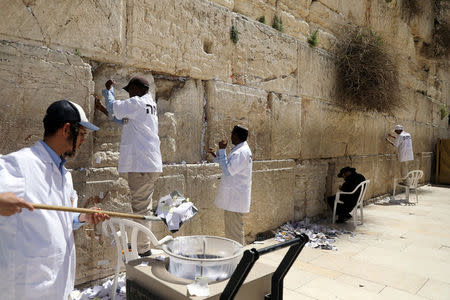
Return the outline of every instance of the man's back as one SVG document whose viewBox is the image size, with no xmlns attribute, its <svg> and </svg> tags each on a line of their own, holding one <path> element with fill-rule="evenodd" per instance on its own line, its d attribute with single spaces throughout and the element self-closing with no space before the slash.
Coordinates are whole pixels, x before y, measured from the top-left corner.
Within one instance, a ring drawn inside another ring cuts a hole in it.
<svg viewBox="0 0 450 300">
<path fill-rule="evenodd" d="M 399 160 L 400 162 L 409 161 L 414 159 L 412 144 L 412 138 L 410 134 L 404 131 L 402 131 L 397 137 L 395 141 L 395 145 L 398 149 L 398 154 Z"/>
<path fill-rule="evenodd" d="M 147 94 L 141 97 L 136 96 L 126 100 L 114 102 L 114 115 L 119 119 L 127 118 L 128 122 L 124 124 L 121 141 L 120 149 L 119 168 L 119 172 L 162 172 L 162 161 L 160 149 L 160 142 L 158 134 L 158 126 L 157 107 L 150 94 Z"/>
</svg>

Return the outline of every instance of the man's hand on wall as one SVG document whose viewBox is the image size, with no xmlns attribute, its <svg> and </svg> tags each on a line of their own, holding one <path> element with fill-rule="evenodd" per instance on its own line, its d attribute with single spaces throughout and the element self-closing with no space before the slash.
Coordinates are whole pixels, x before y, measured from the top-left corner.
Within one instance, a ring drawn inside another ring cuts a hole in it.
<svg viewBox="0 0 450 300">
<path fill-rule="evenodd" d="M 227 141 L 225 140 L 221 140 L 219 143 L 219 149 L 226 149 L 227 145 Z"/>
</svg>

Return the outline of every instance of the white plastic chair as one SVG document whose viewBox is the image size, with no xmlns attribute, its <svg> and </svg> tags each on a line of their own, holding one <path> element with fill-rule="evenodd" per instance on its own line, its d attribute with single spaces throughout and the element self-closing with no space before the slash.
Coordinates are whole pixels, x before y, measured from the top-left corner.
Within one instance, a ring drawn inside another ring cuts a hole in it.
<svg viewBox="0 0 450 300">
<path fill-rule="evenodd" d="M 358 208 L 360 208 L 361 218 L 361 226 L 363 223 L 363 201 L 365 194 L 367 190 L 367 187 L 371 180 L 367 180 L 362 182 L 351 192 L 343 192 L 341 191 L 336 193 L 334 204 L 332 220 L 332 223 L 335 224 L 336 218 L 336 214 L 337 204 L 339 203 L 343 204 L 344 202 L 340 201 L 340 195 L 345 194 L 354 194 L 360 188 L 361 188 L 359 196 L 356 204 L 351 212 L 353 216 L 353 222 L 355 227 L 357 226 L 356 222 L 357 216 L 357 212 Z"/>
<path fill-rule="evenodd" d="M 417 192 L 419 180 L 423 177 L 423 173 L 424 174 L 422 170 L 413 170 L 408 173 L 405 178 L 394 178 L 393 198 L 394 196 L 395 198 L 396 191 L 396 187 L 399 186 L 405 188 L 406 198 L 409 203 L 409 198 L 410 190 L 414 188 L 416 195 L 416 203 L 418 203 L 418 196 Z M 399 181 L 407 182 L 409 184 L 402 183 Z"/>
<path fill-rule="evenodd" d="M 167 236 L 158 241 L 155 236 L 151 231 L 151 230 L 139 223 L 126 219 L 110 218 L 112 219 L 102 222 L 102 230 L 105 235 L 114 239 L 117 250 L 117 259 L 114 282 L 111 293 L 112 300 L 115 300 L 116 292 L 118 281 L 118 275 L 121 267 L 130 260 L 138 259 L 139 258 L 137 250 L 137 241 L 138 231 L 148 235 L 151 241 L 154 246 L 160 246 L 166 242 L 173 239 L 172 236 Z M 127 229 L 131 231 L 131 240 L 128 239 Z M 131 248 L 129 249 L 129 244 L 130 242 Z M 115 227 L 118 226 L 119 230 Z"/>
</svg>

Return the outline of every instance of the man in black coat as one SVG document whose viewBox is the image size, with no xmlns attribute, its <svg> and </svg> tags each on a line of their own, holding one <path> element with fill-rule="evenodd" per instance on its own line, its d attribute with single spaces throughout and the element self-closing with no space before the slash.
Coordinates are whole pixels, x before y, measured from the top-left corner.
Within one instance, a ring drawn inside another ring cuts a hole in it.
<svg viewBox="0 0 450 300">
<path fill-rule="evenodd" d="M 336 213 L 338 217 L 337 222 L 342 223 L 353 217 L 350 214 L 357 202 L 358 198 L 360 194 L 360 187 L 355 193 L 351 194 L 341 194 L 340 199 L 343 203 L 337 203 Z M 357 173 L 355 168 L 347 167 L 342 168 L 337 176 L 344 179 L 344 184 L 338 188 L 344 192 L 351 192 L 362 182 L 366 180 L 362 174 Z M 332 210 L 334 206 L 335 196 L 330 196 L 332 197 L 328 197 L 328 202 Z"/>
</svg>

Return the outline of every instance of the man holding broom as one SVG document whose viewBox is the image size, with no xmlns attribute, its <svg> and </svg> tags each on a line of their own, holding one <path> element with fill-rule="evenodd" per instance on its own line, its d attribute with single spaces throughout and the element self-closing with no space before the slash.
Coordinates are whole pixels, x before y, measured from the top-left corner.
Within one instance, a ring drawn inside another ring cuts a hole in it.
<svg viewBox="0 0 450 300">
<path fill-rule="evenodd" d="M 67 299 L 74 286 L 75 272 L 75 250 L 73 230 L 78 228 L 85 222 L 96 224 L 110 217 L 102 213 L 85 214 L 48 210 L 24 211 L 7 217 L 0 215 L 0 289 L 2 293 L 2 299 Z M 88 130 L 99 130 L 94 124 L 89 123 L 83 110 L 78 104 L 65 100 L 53 102 L 48 108 L 44 120 L 44 138 L 31 147 L 0 157 L 0 193 L 3 202 L 9 199 L 11 208 L 11 202 L 24 202 L 32 204 L 45 204 L 72 207 L 76 207 L 78 197 L 73 188 L 71 175 L 64 166 L 66 157 L 73 157 L 83 142 Z M 14 211 L 3 211 L 2 215 L 20 212 L 20 207 Z M 13 193 L 17 199 L 10 194 L 3 193 Z"/>
</svg>

